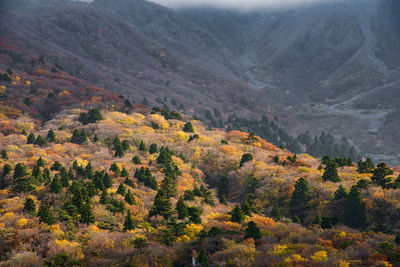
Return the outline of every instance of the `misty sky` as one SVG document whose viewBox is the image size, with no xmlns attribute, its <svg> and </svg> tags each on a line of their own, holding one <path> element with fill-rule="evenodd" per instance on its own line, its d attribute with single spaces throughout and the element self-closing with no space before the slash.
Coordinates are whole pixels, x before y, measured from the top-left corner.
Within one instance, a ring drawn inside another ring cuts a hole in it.
<svg viewBox="0 0 400 267">
<path fill-rule="evenodd" d="M 181 7 L 203 6 L 216 7 L 228 8 L 241 9 L 266 8 L 273 7 L 282 7 L 302 4 L 306 4 L 318 2 L 326 2 L 330 0 L 148 0 L 168 7 L 174 8 Z"/>
</svg>

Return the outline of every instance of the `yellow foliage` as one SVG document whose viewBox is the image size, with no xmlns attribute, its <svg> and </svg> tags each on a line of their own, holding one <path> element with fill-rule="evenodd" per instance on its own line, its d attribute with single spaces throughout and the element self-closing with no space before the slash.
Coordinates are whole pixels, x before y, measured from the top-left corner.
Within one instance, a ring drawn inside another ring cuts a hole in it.
<svg viewBox="0 0 400 267">
<path fill-rule="evenodd" d="M 28 221 L 26 218 L 23 218 L 19 219 L 16 223 L 16 225 L 18 228 L 22 228 L 27 225 Z"/>
<path fill-rule="evenodd" d="M 190 237 L 185 234 L 186 235 L 183 235 L 177 238 L 177 241 L 180 242 L 190 241 Z"/>
<path fill-rule="evenodd" d="M 14 212 L 8 212 L 4 214 L 2 218 L 4 220 L 5 218 L 5 220 L 9 219 L 14 216 Z"/>
<path fill-rule="evenodd" d="M 339 263 L 339 267 L 350 267 L 350 263 L 346 262 L 348 261 L 340 260 Z"/>
<path fill-rule="evenodd" d="M 311 254 L 311 259 L 312 259 L 317 262 L 322 262 L 327 260 L 328 256 L 327 257 L 327 252 L 325 251 L 319 251 L 315 252 L 312 256 Z"/>
<path fill-rule="evenodd" d="M 281 245 L 279 244 L 274 246 L 273 250 L 271 250 L 270 249 L 269 254 L 279 256 L 287 256 L 295 252 L 291 249 L 289 249 L 287 244 L 285 244 Z"/>
<path fill-rule="evenodd" d="M 241 225 L 237 223 L 229 221 L 225 221 L 223 224 L 223 226 L 225 230 L 236 231 L 240 231 L 241 229 Z"/>
<path fill-rule="evenodd" d="M 277 224 L 274 220 L 268 217 L 264 217 L 257 214 L 253 214 L 251 218 L 248 220 L 250 220 L 257 224 L 258 227 L 262 228 L 268 226 L 272 226 Z"/>
<path fill-rule="evenodd" d="M 303 263 L 307 261 L 307 259 L 300 257 L 302 256 L 298 254 L 294 254 L 289 257 L 285 258 L 285 263 L 292 264 L 299 264 Z"/>
<path fill-rule="evenodd" d="M 28 80 L 24 83 L 26 83 L 26 85 L 30 86 L 31 84 L 32 83 Z"/>
<path fill-rule="evenodd" d="M 5 228 L 5 224 L 4 223 L 0 223 L 0 228 Z"/>
<path fill-rule="evenodd" d="M 150 134 L 154 133 L 154 129 L 150 127 L 146 126 L 142 126 L 138 128 L 137 133 L 142 134 Z"/>
<path fill-rule="evenodd" d="M 65 90 L 64 90 L 57 95 L 62 96 L 70 96 L 71 95 L 69 91 Z"/>
<path fill-rule="evenodd" d="M 196 237 L 201 231 L 202 229 L 203 231 L 203 226 L 201 225 L 193 224 L 188 224 L 184 230 L 184 233 L 190 238 L 192 239 Z"/>
<path fill-rule="evenodd" d="M 87 160 L 82 160 L 84 159 L 77 157 L 79 158 L 75 158 L 76 161 L 78 166 L 85 167 L 87 167 L 85 166 L 89 163 L 88 162 Z M 73 163 L 74 162 L 71 162 L 71 166 Z"/>
<path fill-rule="evenodd" d="M 153 125 L 157 128 L 163 129 L 167 129 L 169 128 L 169 124 L 165 119 L 164 117 L 157 114 L 151 114 L 149 117 L 149 119 Z"/>
<path fill-rule="evenodd" d="M 183 141 L 187 141 L 189 138 L 189 134 L 185 132 L 181 131 L 176 131 L 174 134 L 174 140 L 177 141 L 181 140 Z"/>
<path fill-rule="evenodd" d="M 223 145 L 218 148 L 219 151 L 225 154 L 232 155 L 241 155 L 242 153 L 243 152 L 235 147 L 228 145 Z"/>
</svg>

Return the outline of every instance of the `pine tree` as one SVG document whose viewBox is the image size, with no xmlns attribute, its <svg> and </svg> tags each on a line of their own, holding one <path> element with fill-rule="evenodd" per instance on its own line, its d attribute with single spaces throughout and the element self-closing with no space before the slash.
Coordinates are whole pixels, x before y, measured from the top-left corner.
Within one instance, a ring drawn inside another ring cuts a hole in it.
<svg viewBox="0 0 400 267">
<path fill-rule="evenodd" d="M 28 197 L 25 202 L 23 210 L 28 213 L 32 215 L 34 215 L 36 211 L 35 203 L 34 202 L 32 198 Z"/>
<path fill-rule="evenodd" d="M 172 206 L 171 201 L 167 194 L 167 193 L 160 189 L 155 197 L 153 206 L 150 212 L 150 217 L 156 215 L 160 215 L 167 219 L 171 216 L 172 212 Z"/>
<path fill-rule="evenodd" d="M 62 192 L 62 189 L 63 187 L 60 180 L 58 176 L 58 174 L 56 174 L 53 179 L 50 185 L 50 192 L 58 194 Z"/>
<path fill-rule="evenodd" d="M 13 176 L 14 180 L 18 178 L 23 177 L 27 175 L 28 175 L 27 168 L 27 166 L 25 164 L 21 163 L 17 163 L 14 169 L 14 173 Z"/>
<path fill-rule="evenodd" d="M 136 205 L 136 201 L 133 195 L 129 189 L 127 193 L 125 196 L 125 200 L 128 204 L 132 205 Z"/>
<path fill-rule="evenodd" d="M 292 197 L 290 201 L 290 206 L 291 212 L 293 216 L 295 215 L 299 217 L 302 220 L 305 216 L 305 214 L 309 206 L 308 203 L 310 199 L 310 192 L 309 188 L 308 183 L 304 178 L 301 178 L 296 181 L 295 185 L 295 189 L 292 195 Z"/>
<path fill-rule="evenodd" d="M 246 153 L 247 154 L 243 154 L 240 162 L 240 167 L 242 167 L 245 163 L 250 161 L 254 159 L 253 158 L 252 154 Z"/>
<path fill-rule="evenodd" d="M 99 108 L 97 107 L 93 108 L 88 111 L 88 122 L 90 123 L 94 123 L 103 119 L 103 117 L 101 113 Z"/>
<path fill-rule="evenodd" d="M 128 171 L 124 168 L 123 167 L 120 175 L 120 177 L 129 177 L 129 175 Z"/>
<path fill-rule="evenodd" d="M 348 226 L 354 228 L 360 228 L 366 225 L 366 214 L 365 203 L 363 202 L 358 189 L 356 186 L 353 186 L 350 191 L 346 200 L 346 203 L 343 218 L 343 223 Z"/>
<path fill-rule="evenodd" d="M 183 197 L 180 197 L 176 205 L 176 210 L 178 214 L 178 219 L 184 219 L 189 216 L 188 208 L 184 201 Z"/>
<path fill-rule="evenodd" d="M 110 167 L 110 169 L 113 173 L 114 171 L 114 174 L 115 176 L 119 176 L 121 171 L 118 165 L 114 162 Z"/>
<path fill-rule="evenodd" d="M 125 186 L 121 183 L 118 188 L 117 191 L 117 193 L 123 196 L 125 196 L 126 192 Z"/>
<path fill-rule="evenodd" d="M 7 151 L 3 149 L 2 151 L 1 149 L 1 155 L 2 159 L 8 160 L 9 159 Z"/>
<path fill-rule="evenodd" d="M 393 170 L 388 167 L 387 166 L 383 161 L 382 163 L 378 164 L 376 168 L 373 171 L 373 175 L 371 178 L 372 182 L 376 184 L 381 186 L 383 188 L 389 188 L 391 183 L 391 179 L 385 176 L 393 175 L 392 174 L 394 173 Z"/>
<path fill-rule="evenodd" d="M 123 149 L 125 151 L 130 149 L 130 145 L 128 141 L 127 140 L 124 140 L 124 142 L 123 140 L 121 144 Z"/>
<path fill-rule="evenodd" d="M 47 145 L 47 141 L 40 135 L 38 135 L 35 141 L 35 144 L 40 145 L 38 146 L 42 147 Z"/>
<path fill-rule="evenodd" d="M 27 144 L 35 144 L 36 139 L 34 134 L 32 133 L 30 133 L 27 139 Z"/>
<path fill-rule="evenodd" d="M 55 161 L 51 168 L 50 169 L 52 170 L 61 171 L 63 168 L 62 164 L 58 161 Z"/>
<path fill-rule="evenodd" d="M 209 267 L 209 262 L 208 257 L 204 249 L 202 248 L 199 253 L 198 257 L 196 259 L 196 264 L 197 262 L 199 266 L 204 267 Z"/>
<path fill-rule="evenodd" d="M 128 209 L 128 212 L 124 222 L 124 225 L 123 230 L 126 231 L 133 230 L 135 228 L 133 220 L 132 220 L 130 211 Z"/>
<path fill-rule="evenodd" d="M 83 207 L 80 212 L 81 216 L 80 221 L 83 223 L 87 224 L 91 224 L 95 222 L 95 218 L 92 211 L 92 208 L 89 202 L 87 202 Z"/>
<path fill-rule="evenodd" d="M 347 197 L 347 193 L 345 189 L 341 184 L 338 189 L 335 191 L 334 196 L 334 200 L 346 199 L 345 198 Z"/>
<path fill-rule="evenodd" d="M 255 240 L 261 239 L 262 235 L 261 236 L 260 228 L 252 221 L 251 221 L 247 224 L 247 228 L 245 230 L 245 234 L 244 238 L 253 238 Z"/>
<path fill-rule="evenodd" d="M 312 220 L 311 225 L 321 225 L 322 221 L 320 216 L 318 215 Z"/>
<path fill-rule="evenodd" d="M 119 145 L 115 147 L 115 152 L 114 157 L 117 157 L 122 158 L 124 155 L 124 150 L 121 144 L 119 144 Z"/>
<path fill-rule="evenodd" d="M 134 156 L 132 159 L 132 162 L 137 165 L 140 164 L 141 164 L 140 158 L 138 156 Z"/>
<path fill-rule="evenodd" d="M 149 149 L 149 153 L 152 154 L 159 152 L 158 151 L 157 144 L 154 143 L 150 145 Z"/>
<path fill-rule="evenodd" d="M 105 189 L 101 191 L 103 192 L 102 193 L 100 199 L 100 203 L 104 205 L 108 204 L 109 202 L 109 198 L 108 193 L 106 189 Z"/>
<path fill-rule="evenodd" d="M 191 122 L 188 122 L 184 125 L 183 130 L 185 132 L 190 133 L 194 133 L 194 128 Z"/>
<path fill-rule="evenodd" d="M 146 145 L 145 144 L 143 140 L 142 139 L 139 145 L 139 151 L 143 151 L 143 152 L 147 151 Z"/>
<path fill-rule="evenodd" d="M 336 162 L 332 161 L 329 160 L 326 164 L 325 172 L 324 173 L 322 177 L 324 181 L 339 182 L 340 180 L 337 170 L 337 166 Z"/>
<path fill-rule="evenodd" d="M 51 129 L 50 129 L 47 134 L 47 140 L 50 142 L 55 143 L 56 141 L 56 137 L 54 131 Z"/>
<path fill-rule="evenodd" d="M 371 173 L 374 169 L 374 164 L 370 158 L 368 158 L 364 161 L 360 160 L 358 163 L 357 171 L 362 174 L 363 173 Z"/>
<path fill-rule="evenodd" d="M 43 159 L 42 158 L 41 156 L 37 161 L 36 164 L 38 167 L 44 167 L 45 165 L 45 163 Z"/>
<path fill-rule="evenodd" d="M 100 140 L 97 134 L 95 134 L 93 138 L 93 142 L 96 143 L 100 141 Z"/>
<path fill-rule="evenodd" d="M 52 225 L 56 223 L 56 219 L 53 215 L 50 209 L 50 207 L 46 202 L 42 202 L 39 208 L 38 212 L 39 222 L 41 222 L 45 223 L 49 225 Z"/>
<path fill-rule="evenodd" d="M 60 181 L 63 187 L 69 187 L 69 178 L 67 173 L 65 172 L 61 175 L 61 179 Z"/>
<path fill-rule="evenodd" d="M 272 210 L 271 213 L 271 217 L 275 219 L 276 221 L 280 221 L 282 219 L 282 215 L 278 206 L 276 205 L 274 205 Z"/>
<path fill-rule="evenodd" d="M 241 224 L 244 220 L 244 215 L 241 210 L 239 206 L 235 206 L 230 213 L 231 215 L 231 221 L 234 222 Z"/>
<path fill-rule="evenodd" d="M 103 184 L 105 188 L 111 188 L 113 184 L 113 182 L 111 178 L 108 173 L 105 173 L 103 177 Z"/>
<path fill-rule="evenodd" d="M 86 178 L 91 179 L 94 177 L 94 173 L 93 168 L 90 162 L 89 162 L 85 168 L 85 174 Z"/>
</svg>

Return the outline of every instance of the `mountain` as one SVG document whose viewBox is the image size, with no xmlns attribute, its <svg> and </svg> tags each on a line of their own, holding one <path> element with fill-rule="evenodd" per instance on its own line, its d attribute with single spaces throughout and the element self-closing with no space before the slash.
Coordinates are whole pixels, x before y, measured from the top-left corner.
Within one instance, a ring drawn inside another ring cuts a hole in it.
<svg viewBox="0 0 400 267">
<path fill-rule="evenodd" d="M 142 0 L 121 0 L 113 1 L 97 0 L 93 3 L 47 0 L 43 1 L 6 1 L 2 4 L 2 24 L 1 29 L 3 41 L 11 46 L 16 45 L 37 55 L 43 55 L 48 61 L 59 66 L 67 73 L 85 80 L 92 84 L 117 92 L 136 102 L 143 102 L 144 96 L 153 105 L 165 105 L 198 116 L 214 126 L 229 127 L 228 118 L 232 115 L 249 119 L 258 119 L 264 115 L 280 117 L 279 123 L 293 138 L 305 131 L 316 137 L 323 131 L 331 133 L 337 140 L 345 137 L 366 155 L 395 164 L 398 160 L 397 126 L 400 119 L 398 101 L 398 75 L 400 60 L 399 20 L 396 12 L 400 5 L 393 0 L 363 1 L 338 1 L 316 4 L 290 9 L 263 10 L 244 13 L 232 10 L 205 8 L 196 8 L 173 10 Z M 216 108 L 221 117 L 210 116 Z M 4 70 L 10 66 L 3 64 Z M 13 68 L 20 68 L 16 63 Z"/>
</svg>

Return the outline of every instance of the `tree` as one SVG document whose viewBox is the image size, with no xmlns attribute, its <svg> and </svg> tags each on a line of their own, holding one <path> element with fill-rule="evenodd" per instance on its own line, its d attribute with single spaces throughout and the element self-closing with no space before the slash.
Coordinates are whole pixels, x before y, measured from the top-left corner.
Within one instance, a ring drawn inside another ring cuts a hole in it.
<svg viewBox="0 0 400 267">
<path fill-rule="evenodd" d="M 42 202 L 39 208 L 38 212 L 39 222 L 41 222 L 45 223 L 49 225 L 52 225 L 56 223 L 56 219 L 53 215 L 50 209 L 50 207 L 46 202 Z"/>
<path fill-rule="evenodd" d="M 105 188 L 111 188 L 113 184 L 113 182 L 111 178 L 108 173 L 105 173 L 103 177 L 103 184 Z"/>
<path fill-rule="evenodd" d="M 132 162 L 137 165 L 140 164 L 141 164 L 140 158 L 138 156 L 134 156 L 132 159 Z"/>
<path fill-rule="evenodd" d="M 51 129 L 50 129 L 47 134 L 47 139 L 50 143 L 51 142 L 55 143 L 56 141 L 56 137 L 54 131 Z"/>
<path fill-rule="evenodd" d="M 154 200 L 154 203 L 152 208 L 150 211 L 150 217 L 156 215 L 160 215 L 167 219 L 171 216 L 172 212 L 171 208 L 172 208 L 171 200 L 170 199 L 165 191 L 160 189 L 157 194 Z"/>
<path fill-rule="evenodd" d="M 87 224 L 91 224 L 95 222 L 95 216 L 93 215 L 92 208 L 89 201 L 87 201 L 85 205 L 82 207 L 80 212 L 81 216 L 80 221 L 83 223 Z"/>
<path fill-rule="evenodd" d="M 244 215 L 241 210 L 239 206 L 236 205 L 232 210 L 230 213 L 231 215 L 231 221 L 234 222 L 241 224 L 244 220 Z"/>
<path fill-rule="evenodd" d="M 125 186 L 121 183 L 118 188 L 117 191 L 118 194 L 125 196 L 126 192 Z"/>
<path fill-rule="evenodd" d="M 157 146 L 158 145 L 154 143 L 150 145 L 149 149 L 149 153 L 152 154 L 157 153 L 158 149 Z"/>
<path fill-rule="evenodd" d="M 253 158 L 252 154 L 246 153 L 247 154 L 243 154 L 240 162 L 240 167 L 242 167 L 245 163 L 250 161 L 254 159 Z"/>
<path fill-rule="evenodd" d="M 115 148 L 115 152 L 114 157 L 118 157 L 121 158 L 124 156 L 124 150 L 121 144 L 118 144 Z"/>
<path fill-rule="evenodd" d="M 37 161 L 36 164 L 38 167 L 44 167 L 45 165 L 45 163 L 43 159 L 42 158 L 41 156 Z"/>
<path fill-rule="evenodd" d="M 41 147 L 48 145 L 47 144 L 46 138 L 45 140 L 41 135 L 38 135 L 35 141 L 35 144 L 39 145 Z"/>
<path fill-rule="evenodd" d="M 138 237 L 140 238 L 135 238 L 133 241 L 134 247 L 140 250 L 141 250 L 147 247 L 149 244 L 145 238 L 144 238 Z"/>
<path fill-rule="evenodd" d="M 322 177 L 324 181 L 339 182 L 340 180 L 337 170 L 337 166 L 336 162 L 330 160 L 326 163 L 326 167 Z"/>
<path fill-rule="evenodd" d="M 90 123 L 94 123 L 103 119 L 103 117 L 101 113 L 99 108 L 98 107 L 94 107 L 96 108 L 89 109 L 88 114 L 88 122 Z"/>
<path fill-rule="evenodd" d="M 27 168 L 27 166 L 26 165 L 22 163 L 18 163 L 18 165 L 17 163 L 14 169 L 14 173 L 13 176 L 14 180 L 18 178 L 23 177 L 28 175 Z"/>
<path fill-rule="evenodd" d="M 58 174 L 56 174 L 53 179 L 50 185 L 50 192 L 58 194 L 62 192 L 62 189 L 63 187 L 59 178 Z"/>
<path fill-rule="evenodd" d="M 311 225 L 321 225 L 322 221 L 320 216 L 318 215 L 312 220 Z"/>
<path fill-rule="evenodd" d="M 109 198 L 108 193 L 106 189 L 105 189 L 101 191 L 103 192 L 102 193 L 100 199 L 100 203 L 104 205 L 108 204 L 109 202 Z"/>
<path fill-rule="evenodd" d="M 27 144 L 35 144 L 36 139 L 34 134 L 32 133 L 30 133 L 27 139 Z"/>
<path fill-rule="evenodd" d="M 347 197 L 347 193 L 345 189 L 341 184 L 338 189 L 335 191 L 334 196 L 334 200 L 346 199 L 345 198 Z"/>
<path fill-rule="evenodd" d="M 290 201 L 290 209 L 293 216 L 298 216 L 302 221 L 305 216 L 305 214 L 308 208 L 308 203 L 311 197 L 310 196 L 310 191 L 308 183 L 304 178 L 301 178 L 296 181 L 295 185 L 295 189 L 292 195 L 292 197 Z"/>
<path fill-rule="evenodd" d="M 1 149 L 1 156 L 3 159 L 8 160 L 9 159 L 7 151 L 3 149 L 2 151 Z"/>
<path fill-rule="evenodd" d="M 123 149 L 125 151 L 130 149 L 130 145 L 128 141 L 127 140 L 124 140 L 124 142 L 123 140 L 121 144 Z"/>
<path fill-rule="evenodd" d="M 366 225 L 366 214 L 365 203 L 363 202 L 358 189 L 357 186 L 353 186 L 350 191 L 347 197 L 345 207 L 343 218 L 343 223 L 348 226 L 354 228 L 360 228 Z"/>
<path fill-rule="evenodd" d="M 132 230 L 135 228 L 134 223 L 131 217 L 131 213 L 130 210 L 128 210 L 126 218 L 125 218 L 123 230 L 125 231 Z"/>
<path fill-rule="evenodd" d="M 124 168 L 122 168 L 120 176 L 123 177 L 129 177 L 129 175 L 128 171 Z"/>
<path fill-rule="evenodd" d="M 202 220 L 201 217 L 202 211 L 199 207 L 191 206 L 193 207 L 188 207 L 189 217 L 189 222 L 192 223 L 197 224 L 201 224 Z"/>
<path fill-rule="evenodd" d="M 251 221 L 247 224 L 247 228 L 245 230 L 245 234 L 244 238 L 253 238 L 255 240 L 261 239 L 262 236 L 259 227 L 252 221 Z"/>
<path fill-rule="evenodd" d="M 136 201 L 133 195 L 129 189 L 127 193 L 125 196 L 125 200 L 128 204 L 132 205 L 136 205 Z"/>
<path fill-rule="evenodd" d="M 271 213 L 271 217 L 275 219 L 276 221 L 280 221 L 282 219 L 282 215 L 278 206 L 276 205 L 274 205 L 272 210 Z"/>
<path fill-rule="evenodd" d="M 360 160 L 358 163 L 357 171 L 360 173 L 371 173 L 374 169 L 374 164 L 370 158 L 368 158 L 364 161 Z"/>
<path fill-rule="evenodd" d="M 209 262 L 208 257 L 204 249 L 202 248 L 199 253 L 198 257 L 196 259 L 196 263 L 197 263 L 202 267 L 209 267 Z M 197 264 L 196 265 L 197 267 Z"/>
<path fill-rule="evenodd" d="M 23 210 L 28 213 L 32 215 L 34 215 L 36 211 L 36 207 L 34 202 L 32 198 L 28 197 L 25 202 Z"/>
<path fill-rule="evenodd" d="M 383 162 L 379 164 L 378 164 L 376 168 L 373 171 L 373 175 L 371 178 L 372 182 L 376 184 L 382 186 L 380 187 L 386 188 L 390 187 L 391 179 L 385 176 L 393 175 L 392 174 L 394 173 L 392 169 L 391 169 Z"/>
<path fill-rule="evenodd" d="M 118 165 L 114 162 L 110 167 L 110 169 L 113 173 L 114 171 L 114 174 L 115 176 L 119 176 L 121 171 Z"/>
<path fill-rule="evenodd" d="M 188 208 L 184 201 L 183 197 L 180 197 L 176 205 L 176 210 L 178 214 L 178 219 L 184 219 L 189 216 L 189 213 Z"/>
<path fill-rule="evenodd" d="M 194 128 L 191 122 L 188 122 L 184 125 L 183 130 L 184 132 L 193 133 L 194 133 Z"/>
<path fill-rule="evenodd" d="M 145 144 L 143 140 L 142 139 L 139 145 L 139 151 L 143 151 L 143 152 L 147 151 L 146 145 Z"/>
</svg>

